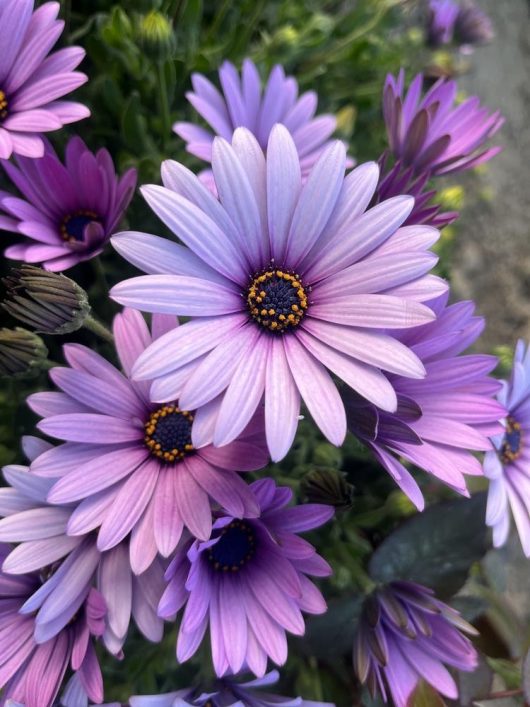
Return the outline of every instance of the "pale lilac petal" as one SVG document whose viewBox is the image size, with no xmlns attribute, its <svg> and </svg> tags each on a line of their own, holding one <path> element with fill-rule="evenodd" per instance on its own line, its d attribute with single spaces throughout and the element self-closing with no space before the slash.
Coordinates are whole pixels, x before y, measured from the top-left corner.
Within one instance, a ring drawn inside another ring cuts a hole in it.
<svg viewBox="0 0 530 707">
<path fill-rule="evenodd" d="M 265 394 L 265 418 L 267 442 L 273 461 L 278 461 L 286 455 L 292 445 L 298 425 L 298 418 L 300 410 L 300 394 L 291 373 L 284 348 L 283 339 L 276 338 L 271 341 L 266 371 Z"/>
</svg>

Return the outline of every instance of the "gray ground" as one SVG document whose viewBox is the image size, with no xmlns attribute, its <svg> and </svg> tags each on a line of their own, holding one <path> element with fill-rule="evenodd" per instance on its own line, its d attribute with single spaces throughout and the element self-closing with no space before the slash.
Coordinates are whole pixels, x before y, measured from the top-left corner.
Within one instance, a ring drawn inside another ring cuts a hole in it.
<svg viewBox="0 0 530 707">
<path fill-rule="evenodd" d="M 479 48 L 471 58 L 472 71 L 461 80 L 468 93 L 477 94 L 488 107 L 501 109 L 507 120 L 497 141 L 505 146 L 504 151 L 492 161 L 484 174 L 463 177 L 463 183 L 468 191 L 487 191 L 491 197 L 488 201 L 480 201 L 470 194 L 459 231 L 453 259 L 453 275 L 454 297 L 476 299 L 479 313 L 486 316 L 488 324 L 483 340 L 486 347 L 498 344 L 513 344 L 518 337 L 530 338 L 530 0 L 480 0 L 480 4 L 494 21 L 497 37 L 491 45 Z"/>
</svg>

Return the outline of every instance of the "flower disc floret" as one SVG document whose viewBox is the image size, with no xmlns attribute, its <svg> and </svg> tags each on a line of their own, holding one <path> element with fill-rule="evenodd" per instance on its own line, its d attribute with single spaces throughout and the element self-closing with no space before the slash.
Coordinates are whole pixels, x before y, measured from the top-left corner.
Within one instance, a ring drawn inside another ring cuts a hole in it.
<svg viewBox="0 0 530 707">
<path fill-rule="evenodd" d="M 145 443 L 154 456 L 167 462 L 172 463 L 183 458 L 194 450 L 191 441 L 191 431 L 194 417 L 192 413 L 181 409 L 177 406 L 172 404 L 162 406 L 151 414 L 149 419 L 145 424 Z"/>
<path fill-rule="evenodd" d="M 247 301 L 250 313 L 253 319 L 263 327 L 271 331 L 280 333 L 297 326 L 301 321 L 308 307 L 308 299 L 306 291 L 298 275 L 280 270 L 267 270 L 254 278 L 248 290 Z"/>
</svg>

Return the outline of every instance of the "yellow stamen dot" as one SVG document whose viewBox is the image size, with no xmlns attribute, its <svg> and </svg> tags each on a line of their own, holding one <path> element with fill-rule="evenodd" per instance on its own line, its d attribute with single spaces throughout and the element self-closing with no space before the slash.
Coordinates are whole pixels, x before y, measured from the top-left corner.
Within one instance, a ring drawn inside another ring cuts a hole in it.
<svg viewBox="0 0 530 707">
<path fill-rule="evenodd" d="M 0 91 L 0 119 L 3 119 L 7 117 L 8 113 L 7 109 L 8 107 L 8 102 L 5 94 L 1 89 Z"/>
</svg>

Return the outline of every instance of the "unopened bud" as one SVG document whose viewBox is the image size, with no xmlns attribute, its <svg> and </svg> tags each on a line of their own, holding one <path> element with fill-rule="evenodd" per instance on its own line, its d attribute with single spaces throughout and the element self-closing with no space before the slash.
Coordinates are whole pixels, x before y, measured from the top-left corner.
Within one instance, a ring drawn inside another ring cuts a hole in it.
<svg viewBox="0 0 530 707">
<path fill-rule="evenodd" d="M 306 475 L 302 481 L 301 488 L 302 492 L 309 502 L 331 505 L 338 509 L 347 509 L 352 506 L 354 489 L 353 485 L 347 481 L 344 474 L 337 470 L 329 468 L 315 468 Z"/>
<path fill-rule="evenodd" d="M 175 36 L 172 24 L 168 17 L 155 10 L 153 10 L 140 18 L 138 28 L 138 32 L 141 45 L 147 54 L 153 58 L 159 60 L 163 60 L 171 57 L 175 49 Z"/>
<path fill-rule="evenodd" d="M 13 268 L 8 276 L 3 279 L 7 289 L 7 295 L 1 306 L 14 317 L 38 332 L 50 334 L 65 334 L 78 330 L 85 322 L 90 312 L 90 307 L 86 292 L 72 280 L 62 274 L 50 272 L 38 267 L 25 264 L 18 268 Z"/>
<path fill-rule="evenodd" d="M 42 339 L 36 334 L 21 328 L 9 329 L 3 327 L 0 331 L 0 378 L 27 377 L 34 375 L 46 367 L 48 351 Z"/>
</svg>

